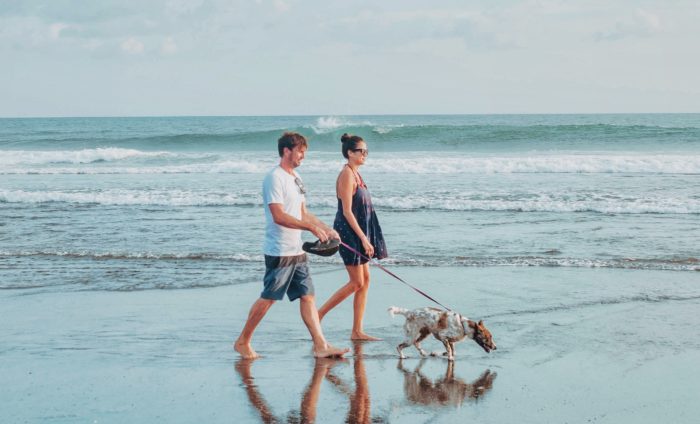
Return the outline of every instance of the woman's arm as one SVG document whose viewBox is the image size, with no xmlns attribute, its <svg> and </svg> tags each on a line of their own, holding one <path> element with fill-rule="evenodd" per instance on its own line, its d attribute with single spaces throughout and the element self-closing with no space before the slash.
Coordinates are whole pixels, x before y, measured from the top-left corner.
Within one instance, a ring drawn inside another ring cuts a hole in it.
<svg viewBox="0 0 700 424">
<path fill-rule="evenodd" d="M 341 172 L 338 178 L 337 187 L 337 197 L 341 200 L 343 215 L 352 229 L 361 241 L 364 249 L 368 256 L 372 257 L 374 253 L 374 248 L 370 243 L 363 231 L 361 229 L 352 211 L 352 199 L 357 183 L 351 170 L 346 166 Z"/>
</svg>

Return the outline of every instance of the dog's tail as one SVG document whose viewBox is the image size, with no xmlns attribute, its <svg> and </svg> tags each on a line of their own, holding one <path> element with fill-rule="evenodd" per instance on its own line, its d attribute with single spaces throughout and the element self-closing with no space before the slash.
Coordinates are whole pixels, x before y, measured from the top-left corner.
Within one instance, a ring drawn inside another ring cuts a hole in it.
<svg viewBox="0 0 700 424">
<path fill-rule="evenodd" d="M 408 310 L 404 308 L 400 308 L 395 306 L 392 306 L 388 308 L 388 311 L 392 317 L 396 315 L 397 314 L 403 315 L 405 316 L 408 311 Z"/>
</svg>

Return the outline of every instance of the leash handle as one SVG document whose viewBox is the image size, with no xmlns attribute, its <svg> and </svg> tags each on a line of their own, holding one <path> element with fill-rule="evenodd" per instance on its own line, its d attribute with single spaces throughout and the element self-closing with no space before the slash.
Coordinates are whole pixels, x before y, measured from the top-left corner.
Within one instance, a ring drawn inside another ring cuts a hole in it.
<svg viewBox="0 0 700 424">
<path fill-rule="evenodd" d="M 428 294 L 405 281 L 401 278 L 389 270 L 379 263 L 376 259 L 370 258 L 366 256 L 357 250 L 347 244 L 341 240 L 340 244 L 352 252 L 367 260 L 388 274 L 417 292 L 448 311 L 452 312 L 452 310 L 436 300 Z"/>
</svg>

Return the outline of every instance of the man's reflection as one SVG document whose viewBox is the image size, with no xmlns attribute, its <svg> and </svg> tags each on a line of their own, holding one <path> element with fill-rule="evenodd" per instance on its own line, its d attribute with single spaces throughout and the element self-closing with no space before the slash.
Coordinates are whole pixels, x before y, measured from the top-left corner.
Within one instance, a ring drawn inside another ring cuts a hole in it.
<svg viewBox="0 0 700 424">
<path fill-rule="evenodd" d="M 321 384 L 325 376 L 333 366 L 341 362 L 348 362 L 344 359 L 324 358 L 316 358 L 313 374 L 311 379 L 303 394 L 299 411 L 290 411 L 285 419 L 276 417 L 267 403 L 258 390 L 251 373 L 251 366 L 255 359 L 242 359 L 237 360 L 235 368 L 240 375 L 251 405 L 257 410 L 263 423 L 276 423 L 280 422 L 295 423 L 314 423 L 316 418 L 316 410 Z"/>
<path fill-rule="evenodd" d="M 389 421 L 382 417 L 372 417 L 369 388 L 363 358 L 363 342 L 355 341 L 354 346 L 353 370 L 354 374 L 354 388 L 330 371 L 334 366 L 340 363 L 347 363 L 348 359 L 316 358 L 313 374 L 310 381 L 303 394 L 299 411 L 290 411 L 284 419 L 276 416 L 258 390 L 251 373 L 251 365 L 254 360 L 242 359 L 237 361 L 235 367 L 242 381 L 251 404 L 258 412 L 263 423 L 285 422 L 290 423 L 315 423 L 317 405 L 321 384 L 324 378 L 329 382 L 349 399 L 349 409 L 345 423 L 381 423 Z"/>
<path fill-rule="evenodd" d="M 404 390 L 406 397 L 409 402 L 421 405 L 433 405 L 458 406 L 462 404 L 465 399 L 477 399 L 483 395 L 492 388 L 493 382 L 497 374 L 487 370 L 471 383 L 466 383 L 461 379 L 454 376 L 454 361 L 447 361 L 447 368 L 444 376 L 434 382 L 429 378 L 422 374 L 421 368 L 425 362 L 423 358 L 412 372 L 405 369 L 400 359 L 396 367 L 404 374 Z"/>
<path fill-rule="evenodd" d="M 257 392 L 257 387 L 254 383 L 254 379 L 251 374 L 251 366 L 255 359 L 247 359 L 241 358 L 236 362 L 235 367 L 241 378 L 250 402 L 259 412 L 262 422 L 267 423 L 276 423 L 278 422 L 264 398 Z"/>
</svg>

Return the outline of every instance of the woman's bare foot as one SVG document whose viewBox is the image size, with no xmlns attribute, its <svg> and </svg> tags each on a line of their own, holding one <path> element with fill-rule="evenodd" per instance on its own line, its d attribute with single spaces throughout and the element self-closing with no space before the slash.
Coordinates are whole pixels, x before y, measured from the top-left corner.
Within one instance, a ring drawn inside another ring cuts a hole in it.
<svg viewBox="0 0 700 424">
<path fill-rule="evenodd" d="M 242 358 L 249 359 L 254 359 L 260 357 L 252 348 L 249 343 L 244 343 L 240 341 L 236 341 L 233 346 L 235 351 L 239 353 Z"/>
<path fill-rule="evenodd" d="M 325 347 L 319 348 L 314 347 L 313 352 L 314 357 L 319 358 L 324 358 L 341 357 L 351 349 L 347 348 L 336 348 L 326 343 Z"/>
<path fill-rule="evenodd" d="M 351 335 L 351 340 L 358 341 L 380 341 L 383 339 L 372 336 L 371 336 L 363 332 L 355 333 L 354 331 Z"/>
</svg>

